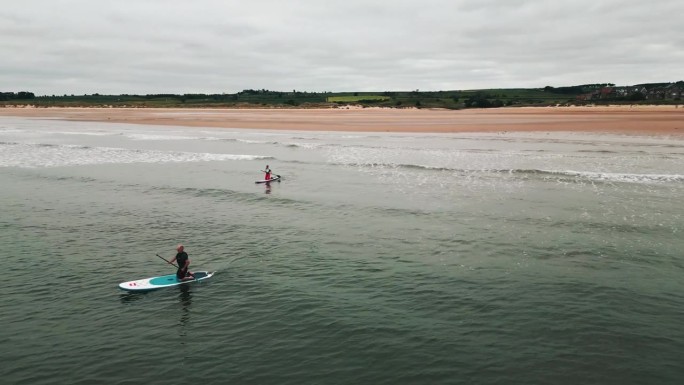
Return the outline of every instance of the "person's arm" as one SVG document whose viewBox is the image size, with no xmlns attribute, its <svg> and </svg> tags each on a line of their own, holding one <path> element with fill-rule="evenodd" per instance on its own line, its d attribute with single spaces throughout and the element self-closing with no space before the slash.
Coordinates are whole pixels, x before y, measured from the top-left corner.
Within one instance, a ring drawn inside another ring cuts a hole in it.
<svg viewBox="0 0 684 385">
<path fill-rule="evenodd" d="M 169 262 L 169 264 L 173 264 L 176 260 L 176 256 L 174 256 Z"/>
</svg>

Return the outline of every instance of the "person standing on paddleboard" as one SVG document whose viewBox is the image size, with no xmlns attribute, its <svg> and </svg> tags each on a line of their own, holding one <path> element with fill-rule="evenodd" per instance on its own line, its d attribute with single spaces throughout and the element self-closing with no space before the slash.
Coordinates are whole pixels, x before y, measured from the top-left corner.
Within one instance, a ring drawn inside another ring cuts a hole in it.
<svg viewBox="0 0 684 385">
<path fill-rule="evenodd" d="M 189 266 L 190 262 L 188 254 L 184 250 L 184 245 L 178 245 L 176 249 L 177 253 L 175 257 L 173 257 L 169 263 L 171 264 L 175 261 L 178 265 L 178 269 L 176 275 L 178 280 L 182 280 L 195 279 L 192 273 L 188 271 Z"/>
<path fill-rule="evenodd" d="M 267 181 L 271 179 L 272 170 L 269 167 L 269 165 L 266 165 L 266 169 L 262 171 L 265 173 L 264 181 L 265 179 Z"/>
</svg>

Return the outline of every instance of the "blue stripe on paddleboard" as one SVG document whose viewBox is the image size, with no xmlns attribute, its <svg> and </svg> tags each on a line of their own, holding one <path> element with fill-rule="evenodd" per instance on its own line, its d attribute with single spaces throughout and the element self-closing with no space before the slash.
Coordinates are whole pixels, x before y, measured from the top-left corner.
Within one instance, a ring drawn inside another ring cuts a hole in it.
<svg viewBox="0 0 684 385">
<path fill-rule="evenodd" d="M 150 284 L 160 286 L 172 285 L 178 283 L 178 281 L 175 274 L 171 274 L 173 275 L 169 275 L 158 277 L 156 277 L 150 280 Z"/>
<path fill-rule="evenodd" d="M 169 275 L 158 277 L 153 278 L 149 281 L 151 285 L 160 286 L 165 286 L 174 285 L 180 282 L 177 278 L 175 274 L 171 274 L 173 275 Z M 208 273 L 202 272 L 196 272 L 194 274 L 196 281 L 206 277 Z M 191 282 L 191 280 L 188 280 L 184 282 Z"/>
</svg>

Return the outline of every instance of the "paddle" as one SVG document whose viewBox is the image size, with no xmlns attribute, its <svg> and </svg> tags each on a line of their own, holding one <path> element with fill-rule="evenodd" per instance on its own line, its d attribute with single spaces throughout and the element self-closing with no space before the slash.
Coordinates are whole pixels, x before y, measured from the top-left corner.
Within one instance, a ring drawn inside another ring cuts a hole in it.
<svg viewBox="0 0 684 385">
<path fill-rule="evenodd" d="M 172 263 L 159 255 L 160 254 L 156 254 L 156 256 L 157 256 L 169 264 L 173 265 L 174 267 L 178 268 L 178 266 L 176 264 Z"/>
</svg>

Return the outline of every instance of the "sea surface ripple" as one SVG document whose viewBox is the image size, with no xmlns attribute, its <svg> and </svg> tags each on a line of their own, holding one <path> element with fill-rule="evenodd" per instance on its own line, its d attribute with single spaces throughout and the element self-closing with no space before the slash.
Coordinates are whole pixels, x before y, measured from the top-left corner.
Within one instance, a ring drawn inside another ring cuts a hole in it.
<svg viewBox="0 0 684 385">
<path fill-rule="evenodd" d="M 684 280 L 683 232 L 684 208 L 684 139 L 663 137 L 560 133 L 434 134 L 359 134 L 187 128 L 0 118 L 0 238 L 5 250 L 5 283 L 0 307 L 1 377 L 8 384 L 166 383 L 327 384 L 679 384 L 684 376 Z M 211 280 L 147 293 L 127 293 L 116 288 L 120 282 L 174 272 L 154 254 L 171 257 L 178 242 L 185 244 L 195 270 L 218 271 Z M 267 162 L 284 180 L 266 186 L 254 183 Z"/>
</svg>

